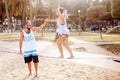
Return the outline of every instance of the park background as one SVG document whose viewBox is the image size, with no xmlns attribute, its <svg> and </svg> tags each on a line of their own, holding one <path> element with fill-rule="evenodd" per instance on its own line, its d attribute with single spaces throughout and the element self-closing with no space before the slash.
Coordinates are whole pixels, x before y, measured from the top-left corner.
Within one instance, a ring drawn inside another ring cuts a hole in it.
<svg viewBox="0 0 120 80">
<path fill-rule="evenodd" d="M 0 0 L 0 79 L 3 80 L 39 80 L 94 80 L 120 80 L 120 24 L 120 0 Z M 67 26 L 71 33 L 70 34 L 69 44 L 72 49 L 75 56 L 75 59 L 71 59 L 71 60 L 66 59 L 69 56 L 67 51 L 64 48 L 65 55 L 65 59 L 58 59 L 56 58 L 59 56 L 59 52 L 56 45 L 56 39 L 55 35 L 56 35 L 55 29 L 56 25 L 55 23 L 48 23 L 45 28 L 41 31 L 35 32 L 35 36 L 37 41 L 39 52 L 40 60 L 39 71 L 39 75 L 41 75 L 37 78 L 34 78 L 34 76 L 30 77 L 26 77 L 27 73 L 26 65 L 24 64 L 23 57 L 19 55 L 19 37 L 20 33 L 24 27 L 23 25 L 26 19 L 27 20 L 31 20 L 33 26 L 36 27 L 40 26 L 44 21 L 45 18 L 56 18 L 55 12 L 57 7 L 59 4 L 63 7 L 65 8 L 64 15 L 67 21 Z"/>
</svg>

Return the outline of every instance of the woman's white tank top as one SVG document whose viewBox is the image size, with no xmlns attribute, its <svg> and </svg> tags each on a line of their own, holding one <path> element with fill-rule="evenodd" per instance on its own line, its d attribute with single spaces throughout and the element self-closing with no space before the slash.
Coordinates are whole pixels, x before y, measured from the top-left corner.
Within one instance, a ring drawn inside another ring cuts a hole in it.
<svg viewBox="0 0 120 80">
<path fill-rule="evenodd" d="M 62 25 L 60 22 L 59 18 L 57 18 L 57 28 L 56 32 L 59 34 L 69 34 L 70 33 L 67 27 L 67 24 L 65 18 L 64 19 L 65 23 Z"/>
</svg>

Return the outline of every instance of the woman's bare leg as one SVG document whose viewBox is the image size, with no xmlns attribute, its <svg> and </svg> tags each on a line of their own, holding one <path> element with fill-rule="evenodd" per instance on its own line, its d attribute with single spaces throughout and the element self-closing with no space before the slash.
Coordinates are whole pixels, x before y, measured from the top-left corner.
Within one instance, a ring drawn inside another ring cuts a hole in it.
<svg viewBox="0 0 120 80">
<path fill-rule="evenodd" d="M 64 58 L 62 45 L 63 41 L 62 37 L 60 37 L 57 42 L 58 47 L 60 54 L 60 58 Z"/>
<path fill-rule="evenodd" d="M 72 51 L 68 44 L 68 37 L 64 37 L 64 45 L 66 49 L 67 49 L 70 54 L 70 58 L 69 56 L 70 60 L 72 58 L 74 58 Z"/>
</svg>

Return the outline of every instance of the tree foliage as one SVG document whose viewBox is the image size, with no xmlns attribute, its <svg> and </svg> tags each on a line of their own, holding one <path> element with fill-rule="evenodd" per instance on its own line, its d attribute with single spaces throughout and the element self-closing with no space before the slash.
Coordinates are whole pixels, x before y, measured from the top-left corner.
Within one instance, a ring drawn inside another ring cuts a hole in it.
<svg viewBox="0 0 120 80">
<path fill-rule="evenodd" d="M 119 13 L 120 9 L 120 0 L 111 0 L 111 13 L 113 18 L 115 18 L 120 19 L 120 11 Z"/>
<path fill-rule="evenodd" d="M 8 10 L 10 18 L 13 16 L 13 17 L 17 17 L 21 19 L 23 15 L 23 14 L 27 16 L 28 14 L 28 7 L 29 5 L 28 0 L 7 0 L 8 4 L 7 2 L 8 6 Z M 0 7 L 2 7 L 2 17 L 5 18 L 6 17 L 5 6 L 4 7 L 5 3 L 5 0 L 2 0 L 0 4 L 2 5 Z"/>
<path fill-rule="evenodd" d="M 87 9 L 87 16 L 86 20 L 90 22 L 94 23 L 98 22 L 99 19 L 105 15 L 106 11 L 106 7 L 104 6 L 99 6 L 101 5 L 97 6 L 91 6 L 91 7 Z"/>
</svg>

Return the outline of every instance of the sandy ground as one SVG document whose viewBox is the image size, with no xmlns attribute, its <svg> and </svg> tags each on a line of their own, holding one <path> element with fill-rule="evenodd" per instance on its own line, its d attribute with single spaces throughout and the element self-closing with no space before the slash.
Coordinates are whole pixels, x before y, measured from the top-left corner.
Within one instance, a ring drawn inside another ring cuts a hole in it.
<svg viewBox="0 0 120 80">
<path fill-rule="evenodd" d="M 84 64 L 72 63 L 74 62 L 66 61 L 65 59 L 49 58 L 43 57 L 39 57 L 39 73 L 38 77 L 34 77 L 35 73 L 34 71 L 34 67 L 32 67 L 33 73 L 33 75 L 28 77 L 27 75 L 28 75 L 27 65 L 24 62 L 23 56 L 19 55 L 20 54 L 15 54 L 0 52 L 0 80 L 120 80 L 120 72 L 112 70 L 102 68 L 93 66 L 89 66 Z"/>
</svg>

